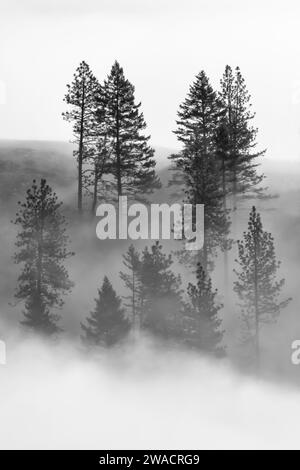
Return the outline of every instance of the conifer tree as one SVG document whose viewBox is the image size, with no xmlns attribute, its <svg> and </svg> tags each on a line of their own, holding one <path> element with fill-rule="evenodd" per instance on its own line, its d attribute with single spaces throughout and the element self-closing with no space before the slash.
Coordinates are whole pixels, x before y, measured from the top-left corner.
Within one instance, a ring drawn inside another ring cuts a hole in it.
<svg viewBox="0 0 300 470">
<path fill-rule="evenodd" d="M 99 95 L 99 103 L 105 106 L 105 117 L 107 129 L 107 134 L 112 150 L 112 161 L 111 172 L 115 182 L 117 197 L 121 195 L 131 195 L 136 198 L 140 198 L 160 186 L 159 181 L 155 173 L 154 150 L 149 146 L 148 142 L 150 137 L 144 135 L 143 131 L 147 128 L 144 117 L 140 110 L 141 103 L 136 104 L 134 96 L 134 86 L 125 78 L 123 70 L 116 60 L 107 79 L 104 83 L 103 94 Z"/>
<path fill-rule="evenodd" d="M 141 317 L 142 328 L 156 335 L 161 336 L 167 339 L 174 339 L 180 335 L 182 306 L 181 299 L 181 281 L 180 276 L 176 276 L 170 269 L 173 263 L 172 256 L 164 254 L 162 250 L 162 246 L 157 242 L 149 249 L 147 246 L 142 253 L 140 274 L 141 290 L 141 297 L 142 319 Z"/>
<path fill-rule="evenodd" d="M 129 323 L 124 314 L 124 310 L 121 305 L 121 300 L 117 295 L 108 278 L 105 276 L 101 289 L 98 290 L 98 298 L 95 300 L 96 304 L 95 308 L 86 319 L 86 324 L 80 324 L 84 334 L 82 337 L 83 341 L 91 345 L 98 345 L 106 347 L 110 347 L 113 346 L 125 338 L 129 331 Z"/>
<path fill-rule="evenodd" d="M 238 241 L 238 258 L 236 261 L 240 268 L 234 271 L 238 279 L 234 284 L 234 290 L 237 294 L 240 301 L 241 313 L 244 327 L 245 341 L 250 342 L 254 349 L 256 364 L 258 367 L 260 356 L 260 329 L 262 324 L 275 322 L 281 310 L 289 303 L 290 299 L 280 300 L 281 291 L 284 285 L 284 279 L 277 280 L 277 272 L 280 265 L 276 258 L 274 244 L 274 240 L 271 234 L 263 230 L 261 219 L 254 206 L 249 216 L 248 231 L 243 233 L 243 240 Z"/>
<path fill-rule="evenodd" d="M 191 143 L 197 145 L 197 150 L 203 155 L 213 154 L 215 150 L 214 136 L 219 121 L 223 114 L 222 105 L 216 93 L 213 89 L 205 72 L 201 71 L 195 78 L 195 80 L 190 87 L 188 94 L 184 102 L 180 105 L 178 113 L 177 128 L 174 132 L 177 136 L 178 140 L 183 143 L 185 147 L 189 147 Z"/>
<path fill-rule="evenodd" d="M 258 130 L 251 125 L 252 121 L 255 116 L 251 109 L 252 106 L 250 102 L 251 98 L 246 86 L 245 81 L 238 66 L 233 74 L 233 70 L 227 65 L 223 76 L 221 80 L 221 86 L 220 99 L 225 111 L 225 119 L 228 135 L 228 141 L 226 144 L 228 152 L 227 168 L 230 173 L 231 188 L 234 198 L 234 209 L 236 209 L 236 203 L 237 195 L 241 195 L 244 197 L 262 197 L 265 188 L 259 186 L 264 178 L 263 174 L 259 175 L 257 172 L 257 158 L 265 154 L 265 151 L 255 152 L 254 150 L 257 145 L 256 141 Z"/>
<path fill-rule="evenodd" d="M 139 329 L 140 325 L 141 309 L 141 287 L 140 280 L 141 262 L 139 253 L 135 249 L 132 244 L 125 255 L 123 255 L 123 263 L 126 268 L 128 272 L 120 272 L 120 276 L 124 283 L 126 287 L 130 292 L 130 295 L 125 297 L 128 303 L 124 305 L 129 308 L 131 315 L 132 320 L 132 324 L 135 329 Z"/>
<path fill-rule="evenodd" d="M 73 124 L 73 131 L 77 147 L 73 153 L 77 160 L 78 174 L 78 188 L 77 203 L 79 212 L 82 212 L 83 196 L 83 166 L 93 154 L 95 145 L 95 130 L 97 127 L 96 114 L 96 97 L 99 92 L 100 86 L 97 80 L 91 71 L 87 63 L 82 61 L 76 71 L 71 85 L 67 85 L 67 93 L 65 96 L 64 101 L 70 106 L 70 110 L 62 114 L 64 119 Z"/>
<path fill-rule="evenodd" d="M 217 301 L 218 290 L 213 290 L 211 279 L 205 272 L 200 263 L 198 263 L 196 272 L 197 282 L 196 286 L 189 282 L 187 291 L 188 299 L 185 332 L 186 343 L 190 346 L 201 350 L 208 353 L 212 353 L 220 356 L 224 354 L 224 349 L 220 346 L 223 336 L 223 331 L 220 330 L 221 322 L 219 316 L 219 312 L 222 307 Z"/>
<path fill-rule="evenodd" d="M 64 265 L 64 261 L 73 254 L 67 250 L 69 239 L 66 233 L 66 224 L 65 219 L 61 212 L 61 204 L 56 195 L 43 178 L 39 186 L 34 179 L 32 187 L 27 192 L 25 203 L 19 202 L 19 210 L 16 217 L 15 224 L 20 227 L 16 244 L 18 250 L 15 256 L 15 262 L 23 264 L 23 270 L 18 279 L 18 288 L 16 294 L 16 299 L 25 301 L 24 318 L 21 323 L 40 333 L 50 335 L 61 330 L 57 324 L 60 317 L 51 310 L 55 308 L 62 308 L 63 302 L 62 295 L 70 291 L 72 286 L 68 273 Z"/>
<path fill-rule="evenodd" d="M 222 115 L 221 103 L 210 84 L 206 75 L 204 71 L 196 76 L 195 81 L 190 88 L 187 98 L 181 106 L 178 113 L 179 119 L 177 123 L 178 127 L 175 133 L 184 146 L 180 154 L 172 155 L 170 159 L 174 162 L 176 173 L 181 172 L 185 193 L 185 202 L 195 205 L 204 203 L 204 245 L 201 251 L 200 261 L 206 273 L 211 264 L 211 259 L 215 252 L 217 247 L 226 248 L 224 241 L 229 229 L 228 211 L 224 209 L 223 197 L 222 173 L 217 155 L 216 134 Z"/>
</svg>

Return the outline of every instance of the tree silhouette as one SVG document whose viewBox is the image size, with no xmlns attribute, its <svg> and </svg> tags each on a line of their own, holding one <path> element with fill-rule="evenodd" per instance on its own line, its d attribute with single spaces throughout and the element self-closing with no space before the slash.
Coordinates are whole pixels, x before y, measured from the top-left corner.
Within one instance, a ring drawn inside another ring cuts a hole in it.
<svg viewBox="0 0 300 470">
<path fill-rule="evenodd" d="M 176 134 L 179 140 L 185 146 L 180 153 L 170 157 L 175 166 L 175 183 L 182 183 L 185 192 L 184 201 L 193 205 L 204 204 L 204 243 L 203 248 L 200 252 L 200 261 L 205 271 L 211 266 L 213 257 L 217 248 L 228 249 L 225 241 L 229 228 L 228 210 L 223 208 L 224 190 L 219 159 L 217 157 L 217 149 L 216 134 L 223 112 L 221 103 L 210 84 L 206 75 L 203 70 L 197 76 L 189 91 L 187 97 L 179 109 Z M 178 171 L 182 176 L 181 181 L 178 177 Z"/>
<path fill-rule="evenodd" d="M 196 286 L 189 282 L 187 291 L 188 297 L 188 302 L 186 310 L 185 323 L 185 341 L 190 346 L 208 353 L 212 353 L 220 356 L 224 354 L 224 349 L 220 346 L 223 336 L 223 331 L 220 331 L 221 321 L 218 315 L 222 305 L 217 302 L 217 298 L 218 291 L 213 289 L 211 279 L 205 272 L 200 263 L 198 263 L 196 272 L 197 282 Z"/>
<path fill-rule="evenodd" d="M 50 311 L 54 308 L 61 308 L 63 304 L 62 294 L 69 292 L 72 286 L 68 273 L 64 265 L 64 261 L 73 254 L 67 250 L 69 239 L 66 233 L 66 224 L 65 219 L 60 210 L 62 203 L 58 202 L 58 198 L 43 178 L 38 186 L 34 179 L 32 187 L 27 192 L 25 203 L 19 202 L 19 209 L 15 222 L 20 228 L 17 238 L 16 246 L 18 250 L 14 258 L 16 263 L 24 265 L 23 270 L 18 279 L 18 288 L 15 295 L 18 300 L 25 300 L 24 318 L 21 323 L 40 333 L 49 335 L 58 332 L 60 329 L 57 324 L 60 317 Z"/>
<path fill-rule="evenodd" d="M 286 307 L 290 299 L 282 300 L 279 299 L 285 281 L 276 279 L 277 273 L 280 263 L 276 259 L 274 244 L 274 240 L 271 234 L 263 230 L 261 219 L 254 206 L 250 213 L 248 227 L 248 231 L 243 233 L 243 239 L 238 242 L 238 258 L 236 261 L 239 266 L 239 270 L 234 270 L 238 280 L 234 283 L 234 290 L 237 294 L 240 301 L 241 312 L 244 328 L 244 339 L 254 347 L 255 358 L 257 367 L 259 366 L 260 352 L 260 328 L 262 324 L 275 321 L 283 308 Z"/>
<path fill-rule="evenodd" d="M 62 114 L 64 119 L 73 124 L 73 131 L 77 148 L 73 153 L 77 160 L 78 170 L 78 188 L 77 203 L 79 212 L 82 212 L 83 194 L 83 165 L 87 162 L 89 158 L 93 158 L 95 151 L 95 129 L 98 128 L 96 117 L 96 96 L 99 92 L 100 86 L 96 78 L 91 71 L 87 63 L 82 60 L 74 75 L 72 84 L 67 86 L 67 93 L 65 96 L 64 101 L 70 106 L 70 110 Z"/>
<path fill-rule="evenodd" d="M 143 250 L 141 260 L 140 278 L 141 288 L 141 302 L 142 314 L 141 321 L 143 329 L 166 339 L 173 339 L 179 336 L 181 327 L 181 313 L 182 309 L 181 296 L 181 281 L 180 276 L 176 276 L 170 269 L 173 263 L 172 256 L 164 254 L 162 250 L 162 246 L 157 241 L 150 249 L 147 247 Z"/>
<path fill-rule="evenodd" d="M 115 181 L 117 196 L 123 195 L 131 195 L 137 198 L 152 192 L 152 190 L 161 186 L 155 172 L 154 150 L 148 145 L 149 137 L 142 134 L 146 127 L 146 125 L 143 114 L 139 110 L 141 103 L 137 104 L 135 102 L 133 85 L 125 78 L 123 70 L 116 60 L 109 75 L 104 83 L 103 92 L 99 96 L 99 105 L 105 106 L 105 117 L 107 129 L 107 134 L 112 150 L 112 160 L 111 172 Z"/>
<path fill-rule="evenodd" d="M 225 110 L 225 120 L 228 136 L 228 141 L 226 144 L 228 156 L 227 161 L 227 169 L 230 173 L 231 189 L 234 197 L 233 208 L 235 211 L 237 202 L 237 196 L 241 195 L 244 197 L 261 197 L 265 188 L 259 186 L 264 178 L 263 174 L 259 175 L 257 172 L 257 158 L 264 155 L 266 151 L 255 152 L 254 150 L 257 145 L 256 141 L 258 130 L 250 125 L 255 116 L 251 109 L 252 106 L 250 102 L 251 98 L 246 86 L 245 81 L 238 66 L 234 74 L 231 67 L 227 65 L 223 76 L 221 80 L 221 86 L 220 99 Z"/>
<path fill-rule="evenodd" d="M 98 290 L 98 298 L 95 299 L 96 305 L 94 309 L 86 320 L 86 324 L 80 324 L 84 334 L 82 337 L 83 341 L 92 345 L 98 345 L 106 347 L 111 347 L 125 338 L 129 331 L 130 326 L 128 321 L 124 315 L 124 310 L 121 306 L 121 300 L 117 295 L 108 278 L 105 276 L 101 289 Z"/>
</svg>

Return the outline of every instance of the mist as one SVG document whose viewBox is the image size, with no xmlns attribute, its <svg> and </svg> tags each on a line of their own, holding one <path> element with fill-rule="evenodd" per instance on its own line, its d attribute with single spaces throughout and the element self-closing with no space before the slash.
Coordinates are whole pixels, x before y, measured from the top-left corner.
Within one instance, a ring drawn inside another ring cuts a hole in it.
<svg viewBox="0 0 300 470">
<path fill-rule="evenodd" d="M 280 197 L 262 204 L 260 208 L 267 228 L 275 232 L 276 249 L 283 262 L 281 270 L 287 281 L 287 295 L 293 296 L 293 301 L 279 319 L 278 323 L 263 330 L 262 372 L 259 377 L 252 375 L 239 361 L 243 351 L 240 346 L 238 309 L 225 307 L 221 312 L 227 349 L 227 359 L 217 361 L 178 346 L 162 344 L 149 337 L 129 338 L 127 342 L 112 350 L 101 350 L 97 353 L 84 349 L 80 339 L 80 324 L 93 308 L 95 295 L 104 275 L 108 275 L 121 296 L 126 293 L 120 281 L 121 257 L 131 241 L 98 241 L 96 235 L 96 222 L 88 218 L 79 225 L 74 216 L 74 180 L 63 177 L 74 174 L 74 165 L 69 146 L 37 143 L 2 143 L 1 160 L 6 163 L 8 155 L 12 168 L 4 166 L 2 173 L 3 185 L 9 178 L 11 191 L 9 201 L 2 198 L 1 231 L 1 312 L 0 339 L 7 343 L 7 364 L 0 367 L 0 413 L 2 425 L 0 431 L 0 449 L 158 449 L 282 449 L 299 448 L 297 433 L 297 421 L 300 416 L 299 391 L 299 369 L 291 363 L 291 343 L 300 337 L 298 279 L 300 252 L 298 247 L 299 233 L 298 214 L 293 202 L 299 174 L 293 172 L 294 186 L 284 192 L 279 185 L 282 169 L 279 165 L 268 172 L 268 182 L 271 190 L 279 187 Z M 12 262 L 16 229 L 10 222 L 14 217 L 17 200 L 24 198 L 24 188 L 31 184 L 33 175 L 37 178 L 45 174 L 64 202 L 64 210 L 68 218 L 71 247 L 77 254 L 66 265 L 75 284 L 72 294 L 66 297 L 60 324 L 64 330 L 59 340 L 47 342 L 28 336 L 19 323 L 22 317 L 22 305 L 14 303 L 14 291 L 19 270 Z M 216 269 L 213 278 L 214 285 L 219 288 L 220 301 L 224 300 L 222 270 Z M 246 202 L 240 212 L 240 233 L 245 228 L 249 206 Z M 193 278 L 177 262 L 176 270 L 182 274 L 185 284 Z M 167 183 L 169 170 L 162 164 L 160 172 L 163 182 Z M 166 186 L 156 196 L 164 202 L 168 196 Z M 233 264 L 236 253 L 233 248 L 230 259 Z M 61 171 L 58 175 L 56 163 L 59 159 Z M 24 181 L 19 186 L 20 173 Z M 144 243 L 138 242 L 137 247 L 142 248 Z M 237 300 L 232 298 L 232 306 Z"/>
<path fill-rule="evenodd" d="M 282 449 L 299 448 L 297 427 L 300 416 L 299 392 L 295 389 L 237 374 L 227 362 L 214 362 L 182 350 L 168 350 L 153 343 L 147 338 L 135 343 L 130 343 L 119 350 L 95 356 L 89 356 L 79 347 L 67 342 L 48 345 L 35 339 L 19 340 L 15 337 L 9 345 L 8 364 L 0 369 L 1 384 L 0 393 L 0 412 L 1 418 L 0 449 L 153 449 L 157 448 L 172 449 Z"/>
<path fill-rule="evenodd" d="M 61 317 L 60 325 L 64 331 L 63 336 L 73 341 L 79 341 L 81 331 L 80 326 L 94 306 L 94 300 L 105 274 L 111 279 L 113 286 L 121 296 L 126 295 L 126 291 L 119 277 L 119 271 L 123 269 L 122 258 L 132 240 L 98 240 L 96 234 L 97 219 L 91 218 L 88 212 L 90 200 L 85 198 L 87 214 L 82 222 L 78 222 L 75 209 L 76 199 L 76 165 L 72 155 L 72 146 L 66 143 L 13 141 L 4 141 L 0 143 L 1 185 L 1 232 L 0 271 L 1 275 L 0 298 L 1 317 L 4 324 L 0 331 L 0 338 L 5 340 L 8 333 L 17 329 L 23 331 L 19 323 L 22 318 L 23 305 L 15 303 L 14 294 L 20 269 L 13 262 L 17 230 L 13 223 L 17 207 L 18 200 L 23 200 L 27 189 L 32 183 L 33 178 L 39 179 L 44 176 L 63 202 L 63 210 L 68 222 L 68 231 L 71 241 L 70 247 L 76 255 L 67 261 L 67 267 L 74 285 L 72 293 L 64 298 L 65 304 L 62 310 L 58 312 Z M 257 206 L 262 215 L 265 227 L 274 234 L 277 254 L 282 263 L 279 274 L 286 279 L 285 295 L 293 299 L 275 324 L 262 329 L 263 345 L 264 349 L 262 359 L 263 367 L 271 377 L 276 377 L 279 381 L 299 382 L 298 368 L 291 364 L 291 345 L 293 341 L 300 338 L 298 278 L 300 257 L 299 241 L 300 233 L 300 225 L 298 219 L 297 201 L 299 197 L 300 171 L 295 163 L 291 170 L 285 165 L 268 161 L 261 168 L 267 175 L 266 182 L 270 193 L 279 196 L 268 201 L 258 201 Z M 239 367 L 238 358 L 244 353 L 240 341 L 240 320 L 236 297 L 232 294 L 225 299 L 222 259 L 220 252 L 216 260 L 216 268 L 212 274 L 213 284 L 219 291 L 218 300 L 225 304 L 220 314 L 225 332 L 224 342 L 227 348 L 227 354 L 235 367 Z M 174 149 L 156 148 L 156 157 L 159 163 L 157 171 L 164 186 L 155 193 L 155 202 L 169 202 L 171 189 L 167 187 L 170 176 L 167 157 Z M 247 200 L 239 207 L 238 214 L 237 237 L 241 236 L 247 225 L 247 221 L 252 202 Z M 174 269 L 181 274 L 184 288 L 193 280 L 193 271 L 186 269 L 174 256 Z M 234 246 L 229 255 L 230 269 L 229 287 L 231 291 L 235 277 L 233 271 L 237 250 Z M 163 243 L 166 253 L 177 249 L 177 242 Z M 152 242 L 135 241 L 136 248 L 140 250 Z"/>
</svg>

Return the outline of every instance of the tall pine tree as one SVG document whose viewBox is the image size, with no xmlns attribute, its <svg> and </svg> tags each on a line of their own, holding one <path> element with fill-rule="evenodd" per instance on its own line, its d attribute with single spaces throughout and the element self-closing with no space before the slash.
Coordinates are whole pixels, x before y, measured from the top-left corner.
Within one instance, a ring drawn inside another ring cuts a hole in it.
<svg viewBox="0 0 300 470">
<path fill-rule="evenodd" d="M 72 284 L 69 278 L 68 273 L 64 265 L 64 261 L 73 254 L 67 250 L 69 239 L 66 233 L 66 224 L 65 219 L 61 212 L 61 204 L 56 195 L 43 178 L 39 186 L 34 179 L 32 187 L 27 192 L 25 203 L 19 202 L 19 210 L 16 217 L 15 224 L 20 227 L 16 244 L 18 250 L 15 256 L 15 262 L 23 264 L 23 270 L 18 279 L 18 286 L 15 298 L 25 301 L 24 319 L 22 323 L 37 332 L 49 335 L 59 331 L 58 321 L 60 317 L 51 310 L 55 308 L 61 308 L 64 302 L 62 296 L 71 290 Z"/>
<path fill-rule="evenodd" d="M 136 198 L 140 198 L 161 185 L 155 173 L 155 169 L 154 151 L 148 144 L 150 136 L 145 136 L 143 132 L 146 127 L 144 117 L 140 110 L 141 103 L 136 104 L 134 94 L 134 86 L 125 78 L 123 70 L 116 60 L 109 75 L 104 83 L 103 94 L 99 94 L 100 105 L 104 106 L 106 111 L 105 116 L 107 130 L 107 134 L 112 150 L 112 160 L 111 172 L 115 182 L 117 197 L 123 195 L 131 195 Z"/>
<path fill-rule="evenodd" d="M 234 198 L 233 209 L 236 209 L 237 199 L 238 194 L 244 197 L 261 197 L 265 188 L 261 188 L 260 184 L 264 178 L 263 174 L 259 175 L 257 172 L 258 165 L 257 158 L 264 155 L 265 151 L 256 152 L 254 148 L 258 145 L 256 141 L 258 130 L 252 126 L 252 122 L 255 116 L 251 109 L 251 97 L 247 89 L 246 84 L 239 67 L 233 72 L 231 67 L 227 65 L 223 76 L 221 80 L 221 86 L 220 99 L 225 111 L 225 120 L 228 136 L 228 140 L 225 144 L 228 153 L 227 166 L 230 176 L 231 190 Z"/>
<path fill-rule="evenodd" d="M 100 85 L 85 61 L 82 61 L 74 74 L 73 81 L 70 85 L 67 85 L 67 93 L 65 96 L 64 101 L 70 106 L 70 110 L 62 114 L 64 119 L 73 124 L 73 131 L 77 148 L 73 153 L 77 160 L 78 174 L 78 180 L 77 203 L 79 212 L 82 212 L 83 198 L 83 165 L 92 157 L 95 150 L 95 129 L 97 128 L 96 113 L 96 97 L 99 93 Z"/>
<path fill-rule="evenodd" d="M 234 284 L 234 290 L 237 294 L 240 302 L 245 337 L 243 338 L 253 346 L 257 366 L 259 366 L 260 354 L 261 347 L 260 342 L 260 329 L 262 324 L 273 322 L 276 320 L 281 311 L 288 303 L 291 299 L 280 300 L 281 291 L 284 285 L 284 279 L 277 280 L 277 272 L 280 265 L 276 258 L 274 244 L 274 240 L 271 234 L 263 230 L 261 219 L 254 206 L 249 216 L 248 231 L 243 233 L 243 240 L 238 241 L 238 258 L 236 261 L 240 268 L 234 271 L 238 279 Z"/>
<path fill-rule="evenodd" d="M 117 295 L 108 278 L 105 275 L 101 289 L 98 290 L 98 298 L 95 299 L 96 305 L 94 309 L 86 320 L 86 324 L 80 324 L 84 333 L 82 338 L 85 343 L 92 345 L 97 345 L 105 347 L 109 347 L 113 346 L 125 338 L 129 331 L 130 326 L 128 321 L 124 315 L 124 310 L 121 305 L 121 300 Z"/>
<path fill-rule="evenodd" d="M 180 154 L 172 155 L 171 159 L 175 165 L 176 174 L 181 173 L 185 194 L 185 202 L 195 205 L 204 203 L 204 243 L 199 260 L 206 272 L 211 266 L 212 258 L 217 248 L 228 249 L 224 241 L 229 230 L 228 212 L 224 207 L 223 198 L 224 200 L 222 174 L 219 161 L 217 157 L 216 133 L 223 114 L 221 103 L 210 84 L 206 75 L 203 70 L 196 77 L 195 81 L 191 86 L 187 97 L 179 109 L 176 134 L 179 140 L 184 146 Z"/>
</svg>

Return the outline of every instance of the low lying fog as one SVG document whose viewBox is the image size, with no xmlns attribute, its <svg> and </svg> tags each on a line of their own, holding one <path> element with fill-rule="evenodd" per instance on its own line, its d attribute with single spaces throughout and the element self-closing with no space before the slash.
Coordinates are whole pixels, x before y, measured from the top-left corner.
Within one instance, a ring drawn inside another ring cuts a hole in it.
<svg viewBox="0 0 300 470">
<path fill-rule="evenodd" d="M 26 449 L 66 448 L 79 449 L 157 449 L 272 448 L 276 449 L 299 448 L 298 423 L 300 416 L 299 391 L 244 377 L 233 371 L 226 362 L 211 362 L 190 353 L 162 349 L 145 339 L 121 350 L 102 354 L 93 358 L 75 345 L 63 343 L 45 345 L 38 341 L 29 339 L 21 342 L 14 340 L 8 344 L 7 366 L 0 366 L 0 414 L 1 418 L 0 435 L 0 448 L 5 449 L 15 448 Z"/>
<path fill-rule="evenodd" d="M 39 160 L 42 149 L 32 153 L 29 148 L 27 161 L 22 148 L 12 161 L 15 151 L 5 147 L 1 150 L 0 142 L 0 156 L 7 166 L 2 172 L 0 201 L 2 205 L 0 242 L 3 248 L 0 255 L 0 319 L 7 325 L 0 324 L 0 339 L 7 342 L 7 366 L 0 366 L 0 449 L 70 448 L 117 449 L 177 449 L 300 448 L 297 427 L 300 416 L 299 383 L 299 367 L 293 366 L 290 359 L 292 342 L 300 338 L 299 305 L 300 225 L 299 221 L 300 181 L 300 169 L 298 165 L 286 175 L 280 165 L 266 170 L 272 193 L 279 192 L 280 197 L 267 202 L 257 202 L 266 229 L 274 234 L 278 259 L 283 260 L 279 275 L 287 279 L 283 297 L 292 297 L 293 301 L 281 315 L 277 323 L 262 330 L 262 356 L 264 379 L 240 373 L 233 366 L 241 353 L 234 354 L 240 340 L 239 313 L 235 298 L 229 299 L 221 313 L 228 355 L 228 359 L 221 362 L 212 362 L 198 355 L 181 350 L 168 350 L 145 339 L 110 353 L 106 351 L 95 357 L 83 349 L 79 339 L 81 324 L 94 306 L 94 297 L 106 273 L 120 296 L 125 294 L 119 275 L 127 245 L 119 243 L 106 245 L 96 240 L 95 225 L 89 220 L 81 226 L 72 221 L 75 192 L 70 168 L 73 160 L 64 160 L 64 156 L 47 147 Z M 18 338 L 23 305 L 15 305 L 14 294 L 20 267 L 13 264 L 12 258 L 15 248 L 16 229 L 11 223 L 17 208 L 17 199 L 24 199 L 26 188 L 31 184 L 33 175 L 45 175 L 64 203 L 70 228 L 71 247 L 77 254 L 69 261 L 68 268 L 75 286 L 62 311 L 61 325 L 65 331 L 60 342 L 43 344 L 37 340 Z M 222 258 L 219 258 L 218 273 L 213 276 L 214 286 L 219 288 L 220 300 L 224 301 Z M 240 233 L 246 228 L 250 204 L 239 211 Z M 67 170 L 58 177 L 54 170 L 57 157 L 64 162 Z M 165 185 L 160 194 L 161 201 L 165 200 L 168 170 L 161 170 Z M 235 246 L 229 256 L 232 271 L 237 250 Z M 229 285 L 231 291 L 234 277 L 232 273 Z M 13 194 L 10 200 L 6 201 L 6 194 Z M 9 167 L 14 162 L 22 166 Z M 183 279 L 189 281 L 185 273 Z"/>
</svg>

